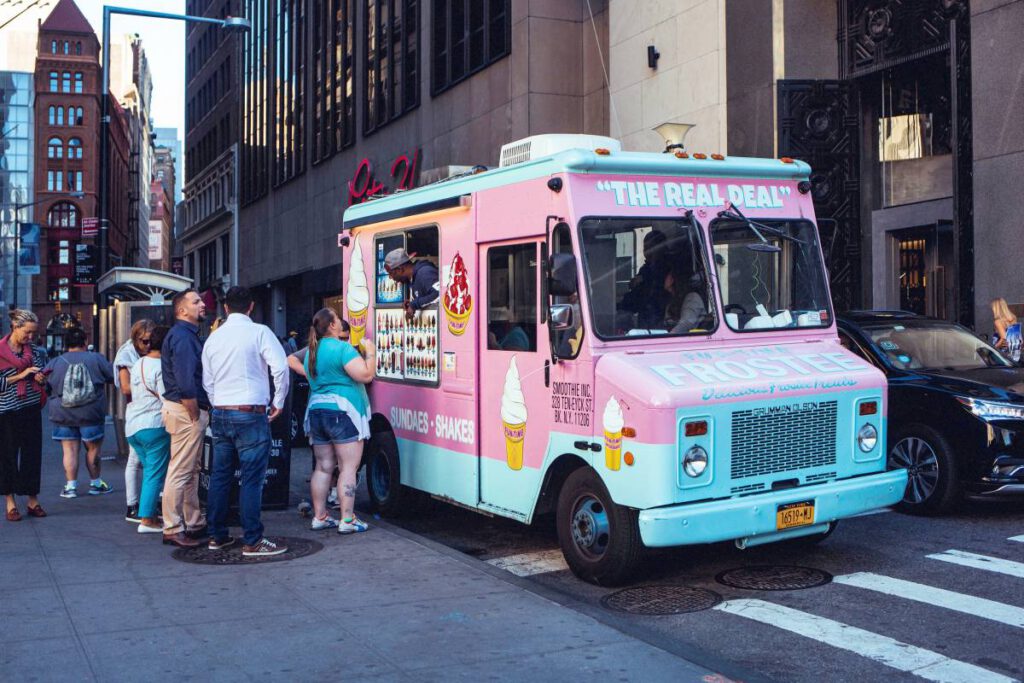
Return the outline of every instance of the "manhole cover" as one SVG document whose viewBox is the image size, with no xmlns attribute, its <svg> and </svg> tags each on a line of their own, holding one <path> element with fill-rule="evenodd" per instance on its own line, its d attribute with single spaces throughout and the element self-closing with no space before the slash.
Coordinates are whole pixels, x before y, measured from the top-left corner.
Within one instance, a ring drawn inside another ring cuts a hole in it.
<svg viewBox="0 0 1024 683">
<path fill-rule="evenodd" d="M 687 613 L 706 610 L 721 602 L 722 598 L 715 592 L 703 589 L 677 585 L 650 585 L 623 589 L 607 595 L 601 599 L 601 604 L 606 608 L 638 615 L 666 615 Z"/>
<path fill-rule="evenodd" d="M 286 545 L 289 551 L 279 555 L 268 557 L 246 557 L 242 555 L 242 545 L 239 539 L 231 548 L 224 550 L 209 550 L 205 544 L 194 548 L 178 548 L 172 554 L 173 558 L 182 562 L 199 564 L 218 565 L 259 564 L 291 560 L 311 555 L 322 550 L 323 545 L 316 541 L 302 538 L 288 537 L 270 537 L 274 542 Z"/>
<path fill-rule="evenodd" d="M 823 585 L 832 581 L 832 575 L 821 570 L 798 566 L 749 566 L 726 571 L 716 575 L 716 581 L 727 586 L 744 589 L 770 591 L 807 589 Z"/>
</svg>

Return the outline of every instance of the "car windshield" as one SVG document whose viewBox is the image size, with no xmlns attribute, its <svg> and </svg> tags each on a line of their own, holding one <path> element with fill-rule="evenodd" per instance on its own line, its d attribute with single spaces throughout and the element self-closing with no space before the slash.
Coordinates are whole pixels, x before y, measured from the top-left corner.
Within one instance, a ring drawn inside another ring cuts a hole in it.
<svg viewBox="0 0 1024 683">
<path fill-rule="evenodd" d="M 866 327 L 865 331 L 875 348 L 890 364 L 899 369 L 967 370 L 991 367 L 1008 367 L 1013 365 L 992 347 L 963 328 L 953 324 L 937 322 L 924 324 L 908 323 Z"/>
<path fill-rule="evenodd" d="M 711 228 L 715 265 L 722 297 L 724 317 L 730 328 L 737 331 L 747 331 L 782 328 L 809 328 L 826 327 L 831 324 L 831 312 L 825 275 L 817 240 L 817 231 L 811 222 L 803 220 L 788 221 L 758 220 L 750 221 L 730 217 L 713 222 Z"/>
<path fill-rule="evenodd" d="M 587 278 L 594 331 L 601 339 L 614 339 L 640 336 L 706 334 L 715 328 L 716 322 L 708 286 L 707 270 L 700 233 L 695 224 L 687 219 L 587 218 L 580 222 L 580 237 Z"/>
</svg>

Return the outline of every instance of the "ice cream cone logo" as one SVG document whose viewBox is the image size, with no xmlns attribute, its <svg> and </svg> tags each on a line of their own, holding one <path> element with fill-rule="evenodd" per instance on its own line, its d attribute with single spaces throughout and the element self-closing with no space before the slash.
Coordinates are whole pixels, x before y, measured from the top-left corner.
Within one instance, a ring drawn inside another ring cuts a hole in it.
<svg viewBox="0 0 1024 683">
<path fill-rule="evenodd" d="M 511 470 L 520 470 L 523 466 L 523 459 L 527 414 L 526 406 L 515 355 L 513 354 L 506 374 L 501 403 L 501 417 L 503 425 L 506 449 L 507 463 Z"/>
<path fill-rule="evenodd" d="M 450 332 L 457 336 L 462 335 L 467 328 L 473 302 L 469 287 L 467 270 L 463 259 L 460 254 L 456 251 L 450 270 L 449 276 L 442 299 L 442 305 L 446 315 L 447 325 Z"/>
<path fill-rule="evenodd" d="M 624 424 L 624 417 L 620 405 L 613 394 L 606 404 L 603 416 L 603 421 L 606 465 L 608 469 L 615 471 L 619 470 L 621 466 L 622 431 Z"/>
<path fill-rule="evenodd" d="M 367 284 L 361 247 L 358 235 L 354 240 L 350 259 L 349 272 L 346 295 L 346 304 L 350 329 L 350 344 L 358 347 L 365 333 L 369 300 L 369 289 Z"/>
</svg>

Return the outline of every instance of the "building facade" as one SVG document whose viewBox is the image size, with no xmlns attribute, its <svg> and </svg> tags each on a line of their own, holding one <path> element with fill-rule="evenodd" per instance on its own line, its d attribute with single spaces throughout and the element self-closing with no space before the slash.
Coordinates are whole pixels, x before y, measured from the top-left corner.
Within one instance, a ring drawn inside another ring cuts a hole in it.
<svg viewBox="0 0 1024 683">
<path fill-rule="evenodd" d="M 20 225 L 33 223 L 36 212 L 34 189 L 34 74 L 29 72 L 0 71 L 0 170 L 0 266 L 3 272 L 0 278 L 0 310 L 6 311 L 10 305 L 26 305 L 29 300 L 33 276 L 38 275 L 39 247 L 22 244 L 19 236 Z M 27 263 L 15 264 L 19 249 L 27 253 Z M 0 329 L 7 330 L 8 320 L 0 321 Z"/>
<path fill-rule="evenodd" d="M 149 226 L 148 256 L 150 268 L 166 271 L 170 271 L 170 263 L 175 226 L 174 197 L 176 184 L 175 175 L 175 160 L 169 147 L 156 147 L 150 196 L 151 216 Z"/>
<path fill-rule="evenodd" d="M 478 164 L 496 165 L 501 145 L 536 133 L 608 133 L 608 99 L 602 59 L 607 42 L 607 3 L 597 0 L 364 0 L 246 1 L 244 13 L 254 27 L 243 39 L 240 144 L 240 200 L 239 281 L 257 292 L 260 316 L 280 334 L 307 327 L 312 313 L 326 305 L 338 305 L 342 282 L 337 236 L 346 207 L 378 191 L 415 186 L 422 176 L 437 179 Z"/>
<path fill-rule="evenodd" d="M 233 267 L 233 235 L 237 234 L 236 149 L 239 125 L 238 91 L 239 38 L 213 25 L 189 24 L 186 36 L 186 120 L 183 194 L 185 222 L 178 229 L 184 274 L 191 276 L 200 291 L 215 296 L 237 281 L 237 269 Z M 187 0 L 188 14 L 220 18 L 244 13 L 243 0 Z"/>
<path fill-rule="evenodd" d="M 993 328 L 989 300 L 1000 295 L 1024 313 L 1024 275 L 1018 265 L 1022 248 L 1016 217 L 1024 207 L 1019 187 L 1024 177 L 1024 90 L 1010 85 L 1019 81 L 1024 52 L 1018 29 L 1024 25 L 1024 2 L 856 0 L 714 1 L 669 3 L 611 0 L 609 29 L 611 61 L 612 134 L 619 129 L 628 149 L 658 150 L 663 141 L 649 129 L 666 121 L 696 124 L 686 140 L 689 150 L 751 156 L 791 156 L 809 161 L 814 170 L 814 195 L 836 308 L 900 308 L 965 323 L 983 331 Z"/>
<path fill-rule="evenodd" d="M 155 146 L 169 148 L 174 161 L 174 174 L 176 182 L 174 192 L 174 201 L 176 205 L 182 201 L 183 197 L 183 191 L 182 186 L 184 181 L 184 177 L 182 163 L 183 158 L 182 147 L 182 143 L 176 128 L 154 128 L 154 132 L 155 136 L 154 140 Z"/>
<path fill-rule="evenodd" d="M 39 28 L 34 79 L 36 96 L 35 119 L 35 182 L 38 222 L 42 224 L 41 273 L 33 284 L 33 307 L 44 324 L 62 314 L 69 314 L 90 330 L 92 322 L 93 289 L 90 282 L 76 281 L 74 258 L 80 244 L 93 243 L 96 238 L 84 230 L 86 218 L 96 216 L 99 178 L 99 140 L 101 96 L 111 97 L 110 153 L 110 185 L 112 197 L 123 198 L 128 195 L 129 141 L 124 111 L 115 98 L 101 92 L 99 52 L 99 42 L 89 23 L 72 0 L 60 0 Z M 128 243 L 128 202 L 112 200 L 108 236 L 112 266 L 123 265 Z"/>
</svg>

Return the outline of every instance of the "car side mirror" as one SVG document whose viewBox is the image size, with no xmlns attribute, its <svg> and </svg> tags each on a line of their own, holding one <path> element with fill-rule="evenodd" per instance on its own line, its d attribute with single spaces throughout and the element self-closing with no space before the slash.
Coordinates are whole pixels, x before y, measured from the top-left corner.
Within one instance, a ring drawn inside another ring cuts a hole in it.
<svg viewBox="0 0 1024 683">
<path fill-rule="evenodd" d="M 556 304 L 549 307 L 550 326 L 556 330 L 563 330 L 572 328 L 574 326 L 573 313 L 573 307 L 569 304 Z"/>
<path fill-rule="evenodd" d="M 576 260 L 574 254 L 562 253 L 551 254 L 549 261 L 550 265 L 549 294 L 555 296 L 570 296 L 577 293 L 578 285 L 577 281 Z"/>
</svg>

